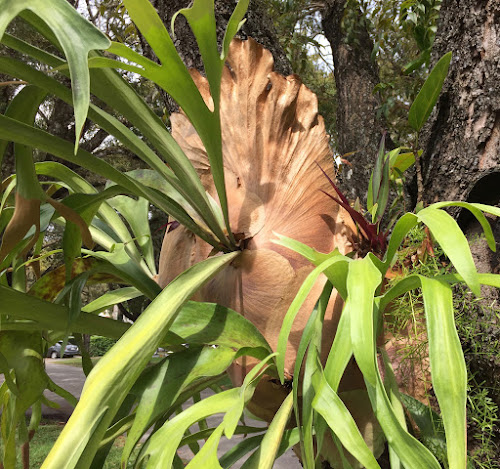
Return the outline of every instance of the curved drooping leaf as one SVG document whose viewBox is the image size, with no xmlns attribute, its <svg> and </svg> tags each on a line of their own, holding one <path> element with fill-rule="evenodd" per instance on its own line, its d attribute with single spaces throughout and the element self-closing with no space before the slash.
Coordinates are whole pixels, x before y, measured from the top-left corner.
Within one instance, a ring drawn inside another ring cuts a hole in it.
<svg viewBox="0 0 500 469">
<path fill-rule="evenodd" d="M 277 363 L 278 371 L 282 384 L 284 381 L 285 356 L 289 337 L 293 324 L 295 318 L 299 312 L 300 309 L 320 275 L 335 264 L 340 262 L 344 262 L 343 256 L 339 255 L 337 256 L 333 256 L 322 263 L 311 272 L 302 284 L 290 306 L 283 321 L 283 324 L 280 330 L 277 349 L 278 354 Z"/>
<path fill-rule="evenodd" d="M 347 263 L 351 262 L 350 258 L 342 255 L 337 249 L 327 254 L 319 252 L 316 250 L 300 242 L 279 234 L 274 233 L 278 239 L 272 240 L 272 243 L 286 247 L 296 252 L 304 257 L 317 267 L 323 262 L 335 256 L 339 256 L 345 262 L 336 264 L 326 269 L 324 273 L 337 290 L 343 299 L 346 300 L 347 296 L 346 280 L 347 276 Z"/>
<path fill-rule="evenodd" d="M 165 423 L 151 438 L 147 446 L 141 453 L 139 458 L 149 457 L 145 468 L 171 467 L 175 452 L 186 430 L 194 423 L 214 414 L 223 412 L 226 414 L 221 425 L 225 434 L 229 439 L 233 435 L 242 412 L 245 405 L 251 397 L 266 365 L 267 361 L 275 355 L 269 355 L 265 360 L 251 370 L 240 388 L 235 388 L 216 394 L 196 403 Z"/>
<path fill-rule="evenodd" d="M 421 89 L 410 109 L 408 117 L 410 125 L 415 131 L 419 132 L 430 115 L 436 103 L 442 88 L 445 79 L 447 75 L 452 55 L 451 51 L 442 57 L 434 67 Z"/>
<path fill-rule="evenodd" d="M 87 64 L 88 54 L 91 50 L 106 49 L 111 45 L 109 39 L 89 22 L 82 17 L 66 0 L 46 0 L 36 3 L 30 0 L 20 0 L 3 3 L 0 13 L 0 38 L 2 37 L 6 27 L 18 14 L 24 10 L 29 9 L 47 24 L 57 38 L 67 58 L 72 81 L 73 99 L 75 106 L 75 131 L 76 135 L 75 150 L 78 145 L 78 140 L 84 124 L 90 99 L 89 82 L 89 74 Z"/>
<path fill-rule="evenodd" d="M 453 206 L 465 208 L 471 212 L 480 224 L 482 228 L 489 247 L 493 252 L 496 252 L 496 245 L 492 229 L 490 224 L 482 212 L 495 214 L 500 214 L 500 210 L 490 206 L 457 201 L 451 201 L 447 202 L 439 202 L 429 205 L 433 208 L 439 208 Z"/>
<path fill-rule="evenodd" d="M 423 295 L 429 343 L 429 352 L 433 389 L 437 397 L 445 429 L 448 463 L 450 468 L 465 469 L 467 465 L 466 416 L 467 372 L 461 344 L 455 326 L 452 292 L 451 287 L 445 282 L 421 276 L 422 291 Z"/>
<path fill-rule="evenodd" d="M 417 218 L 427 226 L 436 240 L 440 245 L 447 256 L 457 271 L 463 278 L 471 290 L 476 296 L 480 296 L 480 289 L 477 271 L 472 256 L 467 239 L 455 221 L 449 214 L 442 210 L 434 208 L 430 206 L 421 210 L 416 214 Z"/>
<path fill-rule="evenodd" d="M 387 271 L 391 266 L 398 249 L 410 230 L 418 223 L 418 218 L 414 214 L 410 213 L 406 213 L 398 220 L 393 229 L 384 258 L 384 270 Z"/>
<path fill-rule="evenodd" d="M 380 299 L 379 308 L 380 312 L 384 312 L 390 302 L 402 295 L 408 291 L 418 288 L 420 285 L 420 279 L 419 275 L 415 274 L 406 277 L 399 281 L 394 285 L 386 291 L 378 298 Z"/>
<path fill-rule="evenodd" d="M 193 405 L 171 420 L 152 436 L 147 446 L 139 457 L 151 456 L 145 466 L 146 468 L 167 467 L 171 467 L 175 452 L 182 439 L 185 431 L 188 428 L 194 423 L 213 414 L 225 412 L 237 403 L 240 399 L 239 388 L 234 388 L 207 398 Z"/>
<path fill-rule="evenodd" d="M 78 164 L 107 178 L 127 189 L 130 193 L 146 198 L 163 210 L 171 215 L 185 226 L 209 243 L 219 247 L 218 243 L 214 241 L 208 233 L 198 226 L 179 204 L 167 196 L 147 187 L 118 171 L 110 165 L 80 148 L 75 156 L 69 143 L 37 129 L 27 126 L 5 116 L 0 115 L 0 138 L 7 139 L 44 150 L 71 162 Z"/>
<path fill-rule="evenodd" d="M 359 431 L 353 418 L 338 395 L 332 390 L 326 381 L 322 372 L 320 382 L 315 386 L 316 396 L 312 403 L 313 408 L 325 419 L 331 429 L 337 436 L 344 446 L 364 467 L 376 469 L 380 468 L 375 458 L 363 439 Z"/>
<path fill-rule="evenodd" d="M 477 203 L 471 203 L 470 205 L 484 212 L 492 214 L 496 216 L 500 216 L 500 209 L 499 207 L 493 206 Z"/>
</svg>

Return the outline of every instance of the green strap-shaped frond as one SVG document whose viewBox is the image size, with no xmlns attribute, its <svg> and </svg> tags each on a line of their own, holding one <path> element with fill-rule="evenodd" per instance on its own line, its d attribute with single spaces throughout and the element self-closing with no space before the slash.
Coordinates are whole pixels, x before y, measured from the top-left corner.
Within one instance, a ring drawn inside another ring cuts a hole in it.
<svg viewBox="0 0 500 469">
<path fill-rule="evenodd" d="M 47 0 L 36 2 L 29 0 L 5 0 L 0 10 L 0 38 L 2 37 L 8 24 L 20 13 L 24 10 L 30 10 L 34 13 L 49 26 L 59 42 L 67 58 L 72 82 L 72 88 L 75 111 L 75 131 L 76 135 L 75 150 L 85 121 L 90 100 L 90 82 L 87 64 L 88 54 L 91 50 L 107 49 L 111 44 L 108 38 L 83 17 L 65 0 Z"/>
<path fill-rule="evenodd" d="M 461 275 L 471 290 L 476 296 L 480 296 L 480 288 L 477 271 L 472 256 L 467 239 L 454 219 L 449 214 L 442 210 L 430 206 L 421 210 L 416 214 L 417 218 L 427 226 L 436 240 L 442 248 L 459 274 Z"/>
<path fill-rule="evenodd" d="M 103 436 L 118 409 L 143 369 L 167 332 L 185 302 L 209 279 L 219 272 L 225 265 L 236 257 L 237 252 L 221 256 L 213 257 L 192 267 L 173 280 L 142 314 L 134 324 L 117 343 L 98 363 L 88 377 L 79 403 L 42 467 L 46 469 L 52 468 L 56 469 L 71 468 L 80 465 L 87 467 L 91 462 Z"/>
<path fill-rule="evenodd" d="M 421 276 L 421 281 L 425 310 L 429 343 L 429 354 L 433 388 L 438 401 L 445 429 L 448 459 L 449 468 L 463 469 L 467 468 L 466 439 L 466 412 L 467 374 L 464 356 L 455 325 L 452 292 L 451 286 L 442 281 Z"/>
</svg>

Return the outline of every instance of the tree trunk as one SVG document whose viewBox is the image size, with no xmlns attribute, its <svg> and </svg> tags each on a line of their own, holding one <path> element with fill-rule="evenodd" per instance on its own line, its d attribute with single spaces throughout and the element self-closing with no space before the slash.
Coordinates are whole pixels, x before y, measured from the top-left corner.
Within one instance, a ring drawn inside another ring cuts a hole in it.
<svg viewBox="0 0 500 469">
<path fill-rule="evenodd" d="M 373 91 L 379 80 L 377 65 L 371 58 L 373 43 L 368 34 L 362 14 L 351 6 L 346 12 L 346 0 L 329 0 L 325 9 L 322 13 L 322 22 L 325 35 L 331 45 L 334 64 L 334 70 L 338 101 L 337 116 L 337 148 L 340 154 L 355 153 L 346 158 L 353 165 L 345 167 L 339 176 L 340 187 L 346 196 L 353 200 L 357 197 L 365 201 L 370 176 L 377 154 L 382 133 L 386 128 L 385 120 L 377 118 L 377 110 L 379 103 Z"/>
<path fill-rule="evenodd" d="M 451 51 L 453 55 L 448 77 L 437 105 L 421 136 L 421 145 L 424 150 L 422 161 L 422 171 L 424 187 L 423 199 L 427 204 L 442 200 L 458 200 L 498 205 L 500 197 L 500 4 L 497 0 L 443 0 L 441 16 L 433 51 L 434 63 L 444 54 Z M 498 341 L 498 289 L 484 287 L 482 293 L 485 299 L 477 306 L 472 305 L 465 311 L 469 328 L 468 338 L 463 339 L 468 365 L 477 382 L 489 390 L 489 396 L 500 406 L 500 359 L 495 345 Z M 483 231 L 473 217 L 465 209 L 461 213 L 457 210 L 453 212 L 471 242 L 471 250 L 479 271 L 499 273 L 500 257 L 489 249 L 485 241 L 476 237 Z M 496 241 L 500 239 L 500 223 L 498 218 L 491 222 Z M 496 442 L 500 441 L 500 431 L 496 429 Z M 497 253 L 500 246 L 497 241 Z"/>
<path fill-rule="evenodd" d="M 500 47 L 500 3 L 495 0 L 443 0 L 441 16 L 433 51 L 433 62 L 449 51 L 453 53 L 452 63 L 439 101 L 430 121 L 421 137 L 424 150 L 423 163 L 424 201 L 430 203 L 440 200 L 470 200 L 496 204 L 500 197 Z"/>
<path fill-rule="evenodd" d="M 442 5 L 440 21 L 433 52 L 434 63 L 448 51 L 454 53 L 447 79 L 435 110 L 421 137 L 424 153 L 422 159 L 422 172 L 424 189 L 423 202 L 431 203 L 441 200 L 456 200 L 498 205 L 500 197 L 500 46 L 498 41 L 500 37 L 500 3 L 495 0 L 468 0 L 460 2 L 445 0 Z M 473 246 L 479 270 L 487 272 L 497 271 L 500 266 L 500 257 L 489 250 Z M 465 232 L 477 233 L 474 218 L 464 209 L 460 214 L 457 209 L 454 213 Z M 500 232 L 499 221 L 491 221 Z"/>
</svg>

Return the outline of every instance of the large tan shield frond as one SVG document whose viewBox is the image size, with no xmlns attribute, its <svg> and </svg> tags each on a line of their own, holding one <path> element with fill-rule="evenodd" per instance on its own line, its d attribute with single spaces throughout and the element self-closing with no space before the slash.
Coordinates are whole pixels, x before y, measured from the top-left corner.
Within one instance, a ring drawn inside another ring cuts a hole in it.
<svg viewBox="0 0 500 469">
<path fill-rule="evenodd" d="M 316 96 L 294 75 L 285 78 L 274 71 L 271 53 L 254 41 L 233 40 L 221 84 L 221 118 L 224 166 L 232 232 L 241 244 L 243 252 L 232 264 L 205 286 L 196 299 L 218 303 L 238 311 L 258 327 L 271 346 L 275 348 L 284 315 L 303 281 L 314 267 L 304 258 L 271 242 L 275 232 L 295 239 L 325 253 L 337 248 L 343 253 L 350 250 L 354 227 L 346 212 L 322 192 L 332 188 L 317 166 L 331 167 L 333 159 L 323 121 L 319 115 Z M 212 247 L 180 227 L 165 236 L 160 259 L 159 283 L 164 286 L 189 266 L 208 257 Z M 194 164 L 207 191 L 216 199 L 216 194 L 205 149 L 192 125 L 183 113 L 172 114 L 173 136 Z M 325 282 L 324 278 L 315 287 L 299 313 L 290 336 L 285 364 L 287 373 L 292 373 L 297 349 L 303 329 Z M 287 392 L 273 382 L 265 380 L 256 392 L 254 402 L 260 403 L 252 409 L 266 419 L 273 415 Z M 324 336 L 324 358 L 331 345 L 342 306 L 341 298 L 334 291 L 325 317 Z M 194 70 L 193 76 L 206 103 L 211 106 L 211 99 L 207 80 Z M 233 369 L 233 379 L 238 383 L 252 363 L 241 363 Z M 347 384 L 347 388 L 357 387 Z"/>
</svg>

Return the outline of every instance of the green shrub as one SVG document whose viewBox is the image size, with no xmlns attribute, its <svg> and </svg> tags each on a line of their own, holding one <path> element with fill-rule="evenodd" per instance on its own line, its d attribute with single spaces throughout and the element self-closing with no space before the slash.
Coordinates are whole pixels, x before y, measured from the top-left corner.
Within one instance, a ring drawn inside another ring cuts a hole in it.
<svg viewBox="0 0 500 469">
<path fill-rule="evenodd" d="M 99 336 L 92 336 L 90 340 L 89 352 L 91 357 L 102 356 L 116 343 L 115 339 Z"/>
</svg>

